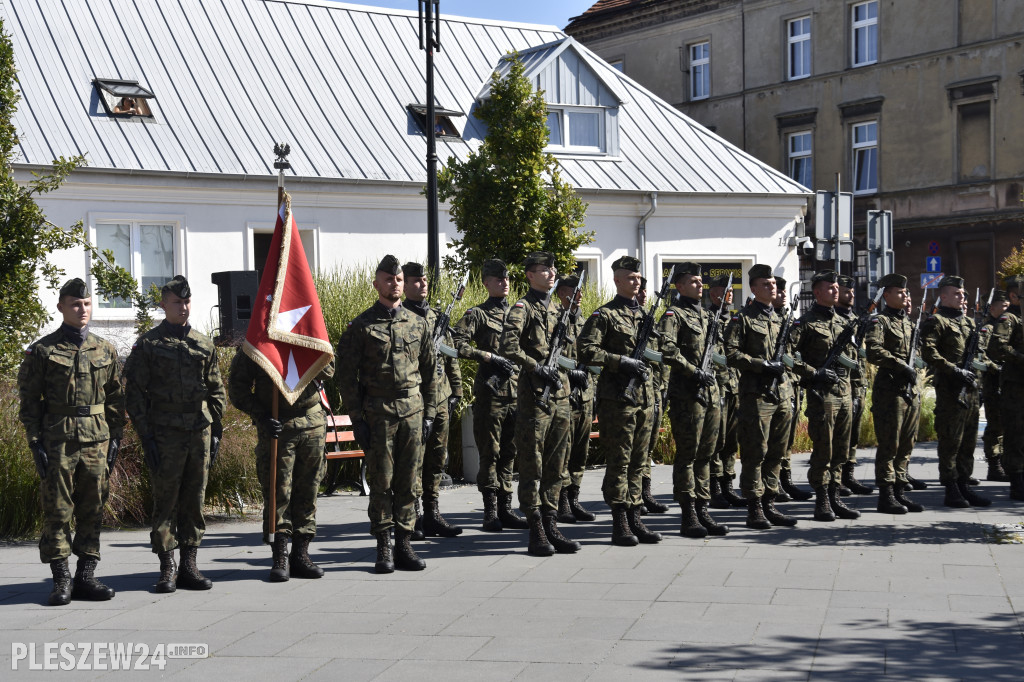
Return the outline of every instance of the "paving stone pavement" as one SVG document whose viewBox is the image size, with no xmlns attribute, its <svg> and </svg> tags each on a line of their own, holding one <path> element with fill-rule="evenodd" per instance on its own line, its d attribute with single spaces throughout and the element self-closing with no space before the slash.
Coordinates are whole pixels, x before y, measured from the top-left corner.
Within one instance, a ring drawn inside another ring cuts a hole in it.
<svg viewBox="0 0 1024 682">
<path fill-rule="evenodd" d="M 36 644 L 41 661 L 44 643 L 206 644 L 211 654 L 205 659 L 168 659 L 164 670 L 132 671 L 131 676 L 203 681 L 263 678 L 269 680 L 584 680 L 701 679 L 724 680 L 807 679 L 1024 680 L 1024 545 L 992 542 L 993 525 L 1021 523 L 1024 505 L 1008 502 L 1006 484 L 981 484 L 996 502 L 988 509 L 949 510 L 941 506 L 934 444 L 915 450 L 910 472 L 932 486 L 912 496 L 928 507 L 924 513 L 895 517 L 874 512 L 874 496 L 847 498 L 865 514 L 858 521 L 811 522 L 812 503 L 788 503 L 781 506 L 801 519 L 797 528 L 755 532 L 744 528 L 745 509 L 713 513 L 733 530 L 727 537 L 693 541 L 678 535 L 679 510 L 645 519 L 666 537 L 661 544 L 627 548 L 610 546 L 610 516 L 600 497 L 601 470 L 587 472 L 581 499 L 599 515 L 598 522 L 565 527 L 565 534 L 584 544 L 579 554 L 536 559 L 525 554 L 527 531 L 480 532 L 481 501 L 473 486 L 443 491 L 440 507 L 447 518 L 468 528 L 460 538 L 415 543 L 429 567 L 422 573 L 373 574 L 374 540 L 368 533 L 366 499 L 351 494 L 321 499 L 314 557 L 327 571 L 323 580 L 267 583 L 270 549 L 259 545 L 259 525 L 250 521 L 211 524 L 199 554 L 201 568 L 216 582 L 211 591 L 155 595 L 156 562 L 145 530 L 105 531 L 99 576 L 119 593 L 113 601 L 46 607 L 50 579 L 33 542 L 0 547 L 0 680 L 33 679 L 54 674 L 29 670 L 27 659 L 14 664 L 15 644 Z M 656 466 L 653 473 L 655 494 L 664 502 L 671 502 L 671 467 Z M 108 678 L 124 671 L 62 670 L 61 680 Z M 873 450 L 859 454 L 858 478 L 872 480 Z M 806 456 L 795 456 L 798 479 L 806 470 Z M 985 475 L 980 449 L 976 472 Z"/>
</svg>

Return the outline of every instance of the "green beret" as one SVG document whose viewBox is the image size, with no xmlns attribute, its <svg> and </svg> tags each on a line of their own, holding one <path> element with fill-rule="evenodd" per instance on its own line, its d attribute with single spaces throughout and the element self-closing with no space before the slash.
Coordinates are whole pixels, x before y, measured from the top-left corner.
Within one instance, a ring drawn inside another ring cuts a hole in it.
<svg viewBox="0 0 1024 682">
<path fill-rule="evenodd" d="M 908 281 L 907 277 L 896 273 L 891 273 L 884 276 L 878 280 L 877 285 L 878 287 L 883 289 L 891 287 L 902 288 L 906 288 L 907 282 Z"/>
<path fill-rule="evenodd" d="M 823 282 L 835 283 L 838 281 L 838 277 L 837 273 L 831 270 L 826 270 L 813 274 L 811 281 L 813 285 L 819 282 Z"/>
<path fill-rule="evenodd" d="M 997 288 L 992 295 L 992 303 L 1001 302 L 1008 302 L 1008 296 L 1006 292 Z"/>
<path fill-rule="evenodd" d="M 953 286 L 957 288 L 964 288 L 964 280 L 962 277 L 955 275 L 947 275 L 940 280 L 938 284 L 938 288 L 942 288 L 948 286 Z"/>
<path fill-rule="evenodd" d="M 647 286 L 648 281 L 646 277 L 641 277 L 640 288 L 641 290 L 645 290 Z"/>
<path fill-rule="evenodd" d="M 61 288 L 59 292 L 59 299 L 68 296 L 78 299 L 90 298 L 90 293 L 86 284 L 81 278 L 73 278 L 65 283 Z"/>
<path fill-rule="evenodd" d="M 573 274 L 569 275 L 563 275 L 557 280 L 557 288 L 565 287 L 574 288 L 579 284 L 580 279 L 579 275 Z"/>
<path fill-rule="evenodd" d="M 185 299 L 191 298 L 191 290 L 187 279 L 181 275 L 177 275 L 169 281 L 165 283 L 161 289 L 161 294 L 165 295 L 168 293 L 172 293 L 180 298 Z"/>
<path fill-rule="evenodd" d="M 508 277 L 508 270 L 506 265 L 502 260 L 494 258 L 485 261 L 482 266 L 482 277 L 492 277 L 503 278 Z"/>
<path fill-rule="evenodd" d="M 1007 278 L 1006 281 L 1006 291 L 1008 292 L 1012 291 L 1016 292 L 1020 291 L 1021 284 L 1024 284 L 1024 276 L 1020 275 L 1015 275 Z"/>
<path fill-rule="evenodd" d="M 846 275 L 837 275 L 837 282 L 839 286 L 847 288 L 853 288 L 856 286 L 856 282 L 854 278 L 850 276 Z"/>
<path fill-rule="evenodd" d="M 394 256 L 389 254 L 382 258 L 376 269 L 377 272 L 383 272 L 390 275 L 399 275 L 402 271 L 400 267 L 398 259 Z"/>
<path fill-rule="evenodd" d="M 544 251 L 538 251 L 530 254 L 524 259 L 524 268 L 528 269 L 528 268 L 539 265 L 553 268 L 555 259 L 552 253 Z"/>
<path fill-rule="evenodd" d="M 755 264 L 747 271 L 748 278 L 748 282 L 752 282 L 755 280 L 765 278 L 770 278 L 774 276 L 771 266 L 764 264 Z"/>
<path fill-rule="evenodd" d="M 640 272 L 640 261 L 634 257 L 626 255 L 628 256 L 623 256 L 613 262 L 611 267 L 613 271 L 622 269 L 634 272 Z"/>
<path fill-rule="evenodd" d="M 777 289 L 784 290 L 788 281 L 783 277 L 776 275 L 775 277 Z"/>
<path fill-rule="evenodd" d="M 729 274 L 724 274 L 726 275 L 721 275 L 715 278 L 711 281 L 711 287 L 724 287 L 728 286 L 729 282 Z"/>
<path fill-rule="evenodd" d="M 684 262 L 677 265 L 676 264 L 673 285 L 680 280 L 684 276 L 688 275 L 701 276 L 701 267 L 698 263 L 690 262 Z"/>
<path fill-rule="evenodd" d="M 401 266 L 404 277 L 425 277 L 426 273 L 422 264 L 413 262 L 409 262 Z"/>
</svg>

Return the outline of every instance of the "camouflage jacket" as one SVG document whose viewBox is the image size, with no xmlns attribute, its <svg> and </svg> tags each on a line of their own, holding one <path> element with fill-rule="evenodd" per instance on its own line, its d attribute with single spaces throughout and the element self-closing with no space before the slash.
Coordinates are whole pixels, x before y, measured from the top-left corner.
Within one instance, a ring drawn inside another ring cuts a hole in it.
<svg viewBox="0 0 1024 682">
<path fill-rule="evenodd" d="M 577 343 L 579 357 L 584 364 L 598 366 L 603 368 L 598 380 L 597 395 L 599 399 L 626 402 L 625 391 L 632 375 L 620 369 L 620 360 L 631 355 L 637 345 L 637 336 L 645 312 L 640 306 L 632 307 L 636 303 L 617 295 L 613 300 L 596 309 L 585 323 Z M 644 359 L 648 370 L 648 380 L 638 387 L 639 405 L 654 407 L 654 373 L 660 371 L 660 365 Z M 651 350 L 657 350 L 656 341 L 653 337 L 648 345 Z"/>
<path fill-rule="evenodd" d="M 762 395 L 770 382 L 770 376 L 763 373 L 763 365 L 773 357 L 781 335 L 785 319 L 771 308 L 753 300 L 733 316 L 725 332 L 724 347 L 729 366 L 739 371 L 739 395 L 755 394 Z M 792 387 L 785 375 L 778 382 L 780 400 L 790 400 L 792 396 Z M 787 349 L 792 347 L 792 331 L 787 343 Z"/>
<path fill-rule="evenodd" d="M 491 391 L 485 385 L 488 379 L 496 373 L 492 365 L 485 360 L 489 353 L 500 354 L 501 337 L 508 308 L 507 303 L 503 298 L 491 297 L 486 301 L 468 310 L 455 326 L 453 338 L 460 358 L 467 358 L 479 362 L 474 383 L 474 392 L 479 396 Z M 508 399 L 516 395 L 517 376 L 510 379 L 500 381 L 496 397 Z"/>
<path fill-rule="evenodd" d="M 272 414 L 272 395 L 277 389 L 270 376 L 240 348 L 232 360 L 228 382 L 228 395 L 233 405 L 250 416 L 258 428 L 262 428 L 261 421 Z M 335 370 L 333 359 L 313 381 L 308 384 L 293 404 L 289 404 L 284 400 L 279 400 L 278 419 L 286 429 L 302 429 L 321 428 L 326 425 L 326 411 L 321 402 L 318 383 L 332 378 Z"/>
<path fill-rule="evenodd" d="M 120 368 L 115 348 L 107 341 L 89 332 L 81 348 L 68 339 L 64 329 L 60 328 L 32 344 L 26 351 L 18 376 L 20 403 L 19 419 L 24 425 L 29 442 L 38 441 L 45 437 L 51 440 L 90 443 L 121 437 L 124 423 L 124 394 L 120 380 Z"/>
<path fill-rule="evenodd" d="M 815 304 L 794 323 L 791 338 L 795 359 L 793 368 L 796 375 L 802 382 L 808 382 L 814 377 L 816 370 L 822 367 L 838 338 L 851 321 L 838 313 L 834 309 Z M 845 367 L 839 362 L 835 362 L 831 369 L 838 375 L 839 381 L 828 389 L 828 393 L 835 396 L 851 396 L 851 375 L 858 371 Z M 841 352 L 851 361 L 859 365 L 858 353 L 852 340 Z"/>
<path fill-rule="evenodd" d="M 336 356 L 337 366 L 335 377 L 345 412 L 355 419 L 360 419 L 364 413 L 382 413 L 404 418 L 424 411 L 424 418 L 432 419 L 436 415 L 437 394 L 436 360 L 426 320 L 400 306 L 390 311 L 377 302 L 349 323 L 339 342 Z"/>
<path fill-rule="evenodd" d="M 1001 383 L 1024 383 L 1024 328 L 1019 318 L 1007 312 L 1000 320 L 991 332 L 988 345 L 988 356 L 1001 365 L 1000 379 Z"/>
<path fill-rule="evenodd" d="M 732 366 L 712 363 L 720 391 L 736 394 L 739 390 L 739 371 Z M 720 334 L 715 346 L 715 352 L 725 357 L 725 330 L 735 313 L 727 308 L 722 313 L 722 319 L 720 325 Z M 717 312 L 717 306 L 710 306 L 706 308 L 712 315 Z"/>
<path fill-rule="evenodd" d="M 664 314 L 658 325 L 663 362 L 671 368 L 668 390 L 670 398 L 695 401 L 699 385 L 692 379 L 699 367 L 712 321 L 716 313 L 703 309 L 698 302 L 680 298 Z M 717 381 L 715 386 L 710 387 L 710 400 L 718 400 Z"/>
<path fill-rule="evenodd" d="M 876 390 L 880 387 L 893 390 L 902 388 L 907 382 L 898 371 L 907 364 L 911 350 L 911 345 L 915 324 L 904 311 L 885 307 L 881 313 L 872 319 L 865 337 L 865 345 L 867 360 L 878 367 L 874 384 Z"/>
<path fill-rule="evenodd" d="M 189 430 L 201 430 L 211 423 L 220 421 L 226 406 L 226 393 L 219 369 L 217 351 L 211 339 L 188 326 L 183 338 L 179 337 L 172 325 L 165 321 L 138 338 L 126 362 L 124 371 L 126 383 L 126 409 L 140 436 L 151 435 L 160 425 Z"/>
<path fill-rule="evenodd" d="M 851 371 L 851 386 L 855 391 L 858 389 L 866 389 L 867 385 L 867 366 L 866 353 L 863 348 L 858 348 L 857 352 L 858 358 L 858 368 Z M 837 314 L 849 321 L 859 321 L 859 317 L 853 310 L 836 307 L 835 310 Z"/>
<path fill-rule="evenodd" d="M 577 369 L 588 371 L 588 381 L 585 390 L 573 388 L 570 396 L 573 402 L 574 407 L 593 400 L 597 376 L 592 373 L 587 366 L 579 362 L 578 345 L 579 337 L 586 319 L 578 312 L 570 321 L 569 341 L 563 351 L 563 356 L 577 362 Z M 559 316 L 565 311 L 560 305 L 558 310 Z"/>
<path fill-rule="evenodd" d="M 982 325 L 979 332 L 979 349 L 983 354 L 980 360 L 985 366 L 985 372 L 979 377 L 982 381 L 984 390 L 988 392 L 999 390 L 1001 369 L 999 362 L 995 359 L 998 353 L 996 337 L 1008 334 L 1013 330 L 1006 314 L 998 318 L 988 316 Z"/>
<path fill-rule="evenodd" d="M 451 395 L 461 399 L 463 394 L 461 372 L 457 358 L 442 354 L 435 354 L 436 361 L 437 384 L 436 393 L 437 399 L 436 406 L 446 402 Z M 430 340 L 432 344 L 433 334 L 440 314 L 434 309 L 425 304 L 421 307 L 415 303 L 407 300 L 403 302 L 403 306 L 415 314 L 423 317 L 423 310 L 425 309 L 425 316 L 430 334 Z M 450 331 L 444 334 L 443 338 L 446 343 L 454 348 L 454 343 Z"/>
<path fill-rule="evenodd" d="M 922 340 L 921 357 L 931 368 L 935 374 L 935 390 L 958 391 L 965 385 L 958 379 L 955 371 L 963 358 L 968 341 L 975 328 L 974 321 L 958 309 L 939 307 L 938 312 L 922 323 Z"/>
<path fill-rule="evenodd" d="M 525 296 L 511 307 L 505 319 L 500 349 L 500 353 L 522 367 L 519 382 L 519 392 L 530 391 L 540 397 L 548 383 L 532 372 L 537 366 L 543 364 L 549 354 L 550 342 L 559 321 L 559 311 L 556 305 L 546 293 L 531 288 Z M 561 388 L 551 390 L 550 397 L 556 399 L 568 398 L 570 391 L 568 376 L 564 368 L 559 367 Z"/>
</svg>

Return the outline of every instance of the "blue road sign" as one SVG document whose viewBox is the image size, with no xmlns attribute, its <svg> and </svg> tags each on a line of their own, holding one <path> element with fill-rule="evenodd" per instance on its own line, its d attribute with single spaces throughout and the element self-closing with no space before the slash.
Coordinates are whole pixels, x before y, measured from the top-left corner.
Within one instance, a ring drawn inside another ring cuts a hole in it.
<svg viewBox="0 0 1024 682">
<path fill-rule="evenodd" d="M 921 273 L 921 289 L 934 289 L 938 287 L 938 282 L 944 277 L 944 273 L 938 272 L 934 273 Z"/>
<path fill-rule="evenodd" d="M 941 271 L 941 257 L 937 256 L 930 256 L 926 258 L 926 272 L 931 273 L 936 273 Z"/>
</svg>

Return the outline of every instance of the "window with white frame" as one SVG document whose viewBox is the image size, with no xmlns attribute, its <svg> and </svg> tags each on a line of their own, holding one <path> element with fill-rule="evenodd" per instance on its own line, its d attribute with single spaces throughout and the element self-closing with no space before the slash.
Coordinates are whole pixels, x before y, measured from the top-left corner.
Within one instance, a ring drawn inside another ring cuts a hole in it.
<svg viewBox="0 0 1024 682">
<path fill-rule="evenodd" d="M 851 41 L 852 57 L 852 66 L 861 66 L 875 63 L 878 59 L 878 0 L 854 4 L 851 9 L 852 13 L 852 37 Z"/>
<path fill-rule="evenodd" d="M 604 128 L 605 111 L 600 107 L 565 106 L 567 107 L 549 107 L 547 118 L 549 137 L 548 147 L 564 152 L 587 153 L 604 153 L 606 150 Z"/>
<path fill-rule="evenodd" d="M 690 99 L 695 100 L 708 98 L 710 94 L 710 43 L 706 41 L 689 45 L 690 79 Z"/>
<path fill-rule="evenodd" d="M 809 77 L 811 72 L 811 16 L 807 16 L 787 21 L 788 70 L 787 75 L 789 81 Z"/>
<path fill-rule="evenodd" d="M 115 263 L 129 271 L 139 284 L 143 292 L 153 284 L 160 286 L 175 275 L 176 262 L 176 223 L 137 221 L 104 221 L 95 223 L 94 230 L 96 247 L 101 251 L 110 250 L 113 254 Z M 100 299 L 98 307 L 102 309 L 131 309 L 132 301 L 116 299 Z"/>
<path fill-rule="evenodd" d="M 854 165 L 854 184 L 853 189 L 855 194 L 874 193 L 878 188 L 878 121 L 869 121 L 863 123 L 853 124 L 852 129 L 852 153 Z"/>
<path fill-rule="evenodd" d="M 790 177 L 804 186 L 809 188 L 813 186 L 812 131 L 802 131 L 788 134 L 788 165 Z"/>
</svg>

